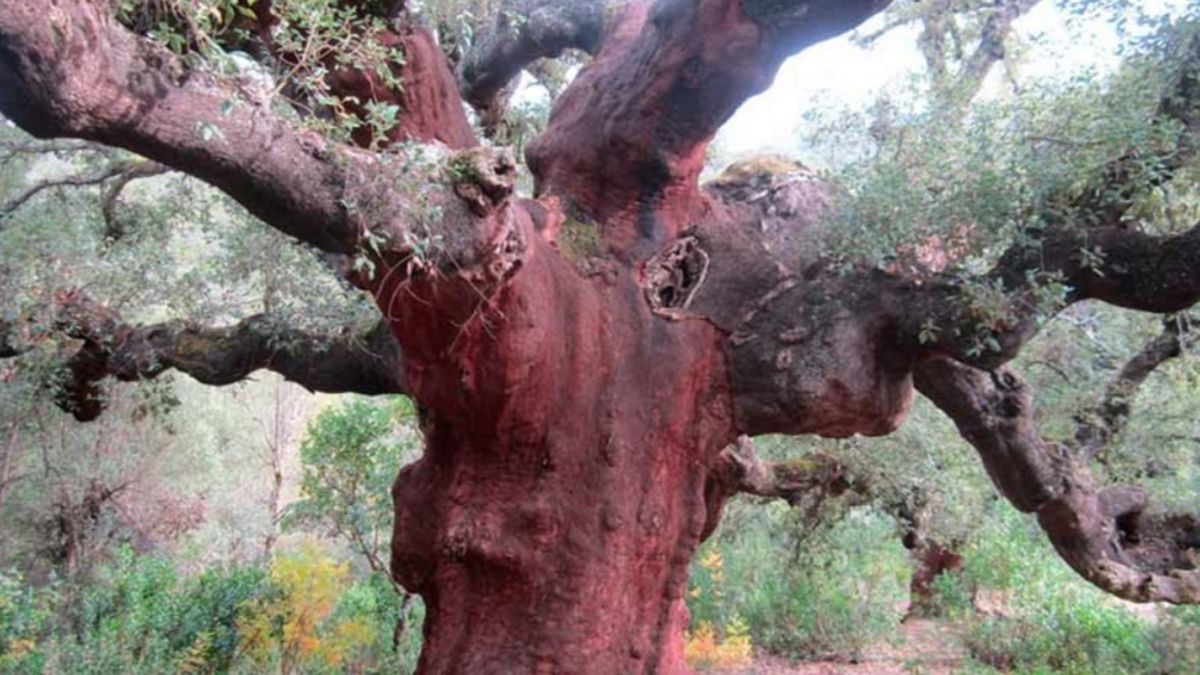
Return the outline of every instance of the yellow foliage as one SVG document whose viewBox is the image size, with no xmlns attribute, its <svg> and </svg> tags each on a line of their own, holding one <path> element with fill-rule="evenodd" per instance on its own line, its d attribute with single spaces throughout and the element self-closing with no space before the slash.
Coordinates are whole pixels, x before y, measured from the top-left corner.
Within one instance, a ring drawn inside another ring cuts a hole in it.
<svg viewBox="0 0 1200 675">
<path fill-rule="evenodd" d="M 700 622 L 694 631 L 688 634 L 684 652 L 687 663 L 693 668 L 702 670 L 709 669 L 725 669 L 749 666 L 752 662 L 752 645 L 747 624 L 736 616 L 726 624 L 724 640 L 719 640 L 711 623 L 704 621 Z"/>
<path fill-rule="evenodd" d="M 370 627 L 353 625 L 360 623 L 352 620 L 343 621 L 328 631 L 319 631 L 348 585 L 349 563 L 340 563 L 322 553 L 314 543 L 308 542 L 295 553 L 276 557 L 270 566 L 270 579 L 280 592 L 277 596 L 256 602 L 244 608 L 238 619 L 241 651 L 260 662 L 265 661 L 277 649 L 281 656 L 281 670 L 286 673 L 295 671 L 301 664 L 317 658 L 332 666 L 341 663 L 347 651 L 360 648 Z"/>
<path fill-rule="evenodd" d="M 348 656 L 372 646 L 376 640 L 376 634 L 368 623 L 360 619 L 347 619 L 337 623 L 333 628 L 322 646 L 320 656 L 329 666 L 336 667 L 341 666 Z"/>
<path fill-rule="evenodd" d="M 34 651 L 36 647 L 36 643 L 33 639 L 25 638 L 19 638 L 12 641 L 8 647 L 6 656 L 13 657 L 14 661 L 19 659 Z"/>
<path fill-rule="evenodd" d="M 718 548 L 714 547 L 701 559 L 701 565 L 709 574 L 714 584 L 719 584 L 723 579 L 723 559 Z"/>
<path fill-rule="evenodd" d="M 208 663 L 208 656 L 211 649 L 212 636 L 210 632 L 205 631 L 198 634 L 192 645 L 183 656 L 179 665 L 179 673 L 187 675 L 206 672 L 210 670 Z"/>
</svg>

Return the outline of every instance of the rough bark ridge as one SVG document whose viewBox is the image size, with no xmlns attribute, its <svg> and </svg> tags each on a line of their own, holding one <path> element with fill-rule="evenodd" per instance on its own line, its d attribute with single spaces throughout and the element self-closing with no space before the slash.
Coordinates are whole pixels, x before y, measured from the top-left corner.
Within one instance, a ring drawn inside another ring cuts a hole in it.
<svg viewBox="0 0 1200 675">
<path fill-rule="evenodd" d="M 703 322 L 664 322 L 651 314 L 629 272 L 586 279 L 529 230 L 532 245 L 525 250 L 522 269 L 467 326 L 448 325 L 430 342 L 403 341 L 412 391 L 427 407 L 427 452 L 423 459 L 403 470 L 394 487 L 397 517 L 392 566 L 402 584 L 424 595 L 428 607 L 422 668 L 428 672 L 681 672 L 687 566 L 705 527 L 705 479 L 714 456 L 733 438 L 720 333 Z M 401 324 L 426 318 L 429 296 L 396 294 Z"/>
<path fill-rule="evenodd" d="M 376 299 L 392 341 L 374 330 L 370 350 L 343 348 L 336 366 L 317 350 L 266 352 L 256 320 L 225 331 L 128 326 L 96 306 L 69 325 L 84 342 L 79 380 L 90 387 L 105 377 L 152 377 L 168 365 L 217 382 L 237 379 L 256 367 L 286 368 L 327 388 L 406 391 L 420 404 L 428 450 L 395 481 L 394 575 L 426 599 L 424 673 L 681 673 L 688 561 L 717 523 L 724 501 L 737 491 L 791 497 L 803 490 L 845 490 L 834 463 L 802 475 L 762 466 L 749 453 L 721 453 L 737 436 L 767 433 L 885 434 L 899 426 L 911 404 L 914 382 L 957 421 L 1006 497 L 1039 516 L 1062 555 L 1087 579 L 1133 599 L 1196 600 L 1196 583 L 1188 564 L 1194 520 L 1144 517 L 1136 491 L 1104 492 L 1032 434 L 1030 397 L 1001 367 L 1036 331 L 1027 270 L 1058 271 L 1076 290 L 1070 301 L 1092 298 L 1149 311 L 1174 311 L 1200 300 L 1200 229 L 1164 240 L 1121 226 L 1119 204 L 1097 204 L 1089 238 L 1109 253 L 1099 270 L 1078 260 L 1079 230 L 1046 232 L 1035 257 L 1028 245 L 1013 248 L 987 279 L 1004 284 L 1014 300 L 1010 318 L 989 327 L 1001 349 L 980 355 L 963 339 L 978 329 L 949 279 L 914 280 L 880 270 L 832 271 L 819 252 L 832 188 L 800 165 L 739 166 L 703 189 L 697 181 L 706 143 L 743 100 L 766 87 L 785 56 L 863 22 L 886 3 L 874 0 L 644 0 L 608 6 L 596 57 L 558 100 L 546 132 L 527 153 L 539 187 L 536 201 L 513 196 L 514 158 L 461 136 L 461 109 L 445 102 L 454 85 L 447 64 L 413 57 L 403 76 L 430 80 L 405 92 L 404 139 L 448 143 L 378 153 L 320 138 L 258 101 L 223 109 L 238 87 L 216 75 L 189 69 L 174 55 L 116 25 L 102 0 L 13 0 L 0 7 L 0 110 L 35 136 L 83 138 L 125 148 L 213 183 L 273 227 L 334 254 L 366 255 L 377 270 L 357 279 Z M 497 37 L 494 68 L 466 70 L 463 82 L 485 99 L 529 61 L 591 32 L 597 19 L 588 13 L 581 25 L 547 23 L 543 42 L 520 32 Z M 1162 113 L 1190 125 L 1200 89 L 1186 74 L 1170 94 L 1175 107 Z M 0 325 L 0 357 L 21 352 L 19 332 Z M 364 85 L 358 74 L 345 86 L 387 102 L 397 94 Z M 941 339 L 921 340 L 926 317 L 943 327 Z M 1137 525 L 1114 541 L 1109 521 Z M 197 125 L 214 125 L 220 134 L 197 135 Z M 1120 159 L 1104 180 L 1122 177 Z M 320 367 L 294 369 L 299 358 Z"/>
</svg>

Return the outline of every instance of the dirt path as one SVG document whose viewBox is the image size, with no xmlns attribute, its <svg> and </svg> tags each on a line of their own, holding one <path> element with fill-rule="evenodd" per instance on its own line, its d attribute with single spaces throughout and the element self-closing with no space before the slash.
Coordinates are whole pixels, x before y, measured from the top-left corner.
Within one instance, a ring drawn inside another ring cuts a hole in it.
<svg viewBox="0 0 1200 675">
<path fill-rule="evenodd" d="M 792 663 L 784 658 L 765 656 L 757 660 L 753 666 L 744 669 L 721 671 L 721 675 L 903 675 L 914 673 L 925 675 L 942 675 L 956 672 L 966 657 L 966 651 L 955 634 L 944 622 L 928 619 L 913 619 L 903 622 L 900 631 L 903 639 L 893 644 L 884 642 L 867 649 L 859 663 L 814 662 L 806 663 Z"/>
</svg>

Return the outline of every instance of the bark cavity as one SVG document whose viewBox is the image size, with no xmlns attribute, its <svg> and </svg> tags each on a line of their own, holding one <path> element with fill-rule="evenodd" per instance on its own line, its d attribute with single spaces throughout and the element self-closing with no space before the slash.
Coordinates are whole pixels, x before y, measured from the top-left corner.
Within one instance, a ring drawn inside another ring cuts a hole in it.
<svg viewBox="0 0 1200 675">
<path fill-rule="evenodd" d="M 689 236 L 681 239 L 666 250 L 648 261 L 645 268 L 643 285 L 648 303 L 656 313 L 687 309 L 699 288 L 704 284 L 709 266 L 709 256 L 696 237 Z"/>
</svg>

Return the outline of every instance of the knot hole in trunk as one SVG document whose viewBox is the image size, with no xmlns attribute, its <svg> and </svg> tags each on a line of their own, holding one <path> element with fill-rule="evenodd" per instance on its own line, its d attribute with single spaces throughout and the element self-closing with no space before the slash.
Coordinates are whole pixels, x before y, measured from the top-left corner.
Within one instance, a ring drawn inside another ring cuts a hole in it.
<svg viewBox="0 0 1200 675">
<path fill-rule="evenodd" d="M 686 309 L 690 304 L 696 292 L 703 283 L 707 274 L 709 265 L 709 255 L 701 247 L 697 238 L 688 236 L 681 239 L 646 263 L 644 288 L 648 302 L 653 310 Z"/>
</svg>

